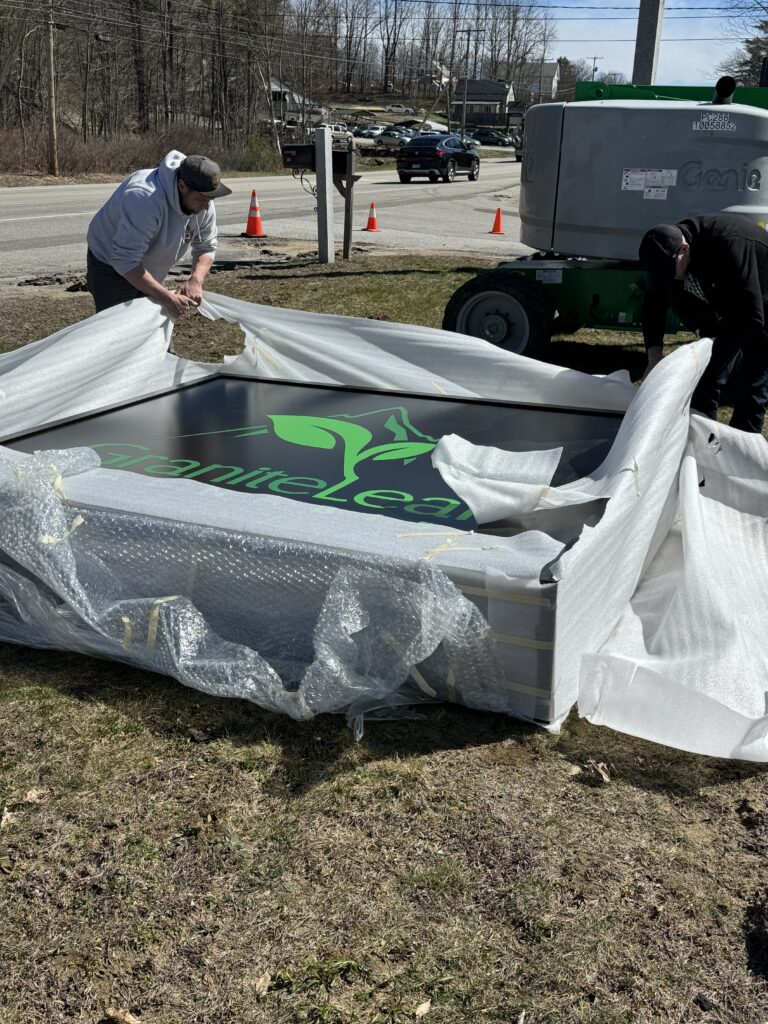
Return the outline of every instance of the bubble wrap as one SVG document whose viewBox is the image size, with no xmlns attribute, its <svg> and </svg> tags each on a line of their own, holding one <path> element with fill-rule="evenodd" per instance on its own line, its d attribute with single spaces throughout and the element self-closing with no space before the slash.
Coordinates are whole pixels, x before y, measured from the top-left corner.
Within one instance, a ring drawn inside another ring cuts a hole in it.
<svg viewBox="0 0 768 1024">
<path fill-rule="evenodd" d="M 0 639 L 75 650 L 119 659 L 175 678 L 189 686 L 219 696 L 243 698 L 299 720 L 364 704 L 384 706 L 417 666 L 443 645 L 448 669 L 457 679 L 472 678 L 482 669 L 484 686 L 494 689 L 494 659 L 488 624 L 438 567 L 425 562 L 411 563 L 142 516 L 79 507 L 61 499 L 67 475 L 99 465 L 92 450 L 48 452 L 21 460 L 0 459 L 0 488 L 5 497 L 0 576 Z"/>
</svg>

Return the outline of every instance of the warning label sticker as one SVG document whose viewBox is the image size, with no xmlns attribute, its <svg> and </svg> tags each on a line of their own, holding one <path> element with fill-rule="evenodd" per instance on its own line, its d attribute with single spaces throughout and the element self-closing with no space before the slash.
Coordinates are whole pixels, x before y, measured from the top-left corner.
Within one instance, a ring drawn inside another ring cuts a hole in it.
<svg viewBox="0 0 768 1024">
<path fill-rule="evenodd" d="M 562 269 L 538 269 L 536 272 L 536 280 L 546 284 L 558 284 L 562 283 L 563 275 Z"/>
<path fill-rule="evenodd" d="M 644 190 L 643 199 L 659 200 L 666 200 L 668 196 L 668 188 L 652 187 Z"/>
<path fill-rule="evenodd" d="M 676 186 L 678 173 L 677 169 L 670 169 L 624 168 L 622 172 L 622 191 L 645 191 L 652 188 L 661 188 L 665 189 Z"/>
<path fill-rule="evenodd" d="M 737 124 L 731 113 L 719 111 L 707 111 L 701 113 L 698 121 L 692 122 L 692 131 L 719 132 L 735 132 L 737 128 Z"/>
</svg>

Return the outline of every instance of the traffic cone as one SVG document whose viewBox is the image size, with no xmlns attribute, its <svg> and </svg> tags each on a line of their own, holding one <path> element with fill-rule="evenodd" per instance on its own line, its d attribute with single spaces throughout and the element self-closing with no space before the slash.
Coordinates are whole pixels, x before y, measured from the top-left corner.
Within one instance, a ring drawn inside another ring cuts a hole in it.
<svg viewBox="0 0 768 1024">
<path fill-rule="evenodd" d="M 363 230 L 370 232 L 379 232 L 380 230 L 377 224 L 377 217 L 375 203 L 371 202 L 367 224 L 367 225 Z"/>
<path fill-rule="evenodd" d="M 246 229 L 241 235 L 241 237 L 256 238 L 263 238 L 267 237 L 263 227 L 257 195 L 254 189 L 252 193 Z"/>
<path fill-rule="evenodd" d="M 501 235 L 505 234 L 502 225 L 502 208 L 497 208 L 493 227 L 490 233 L 494 235 Z"/>
</svg>

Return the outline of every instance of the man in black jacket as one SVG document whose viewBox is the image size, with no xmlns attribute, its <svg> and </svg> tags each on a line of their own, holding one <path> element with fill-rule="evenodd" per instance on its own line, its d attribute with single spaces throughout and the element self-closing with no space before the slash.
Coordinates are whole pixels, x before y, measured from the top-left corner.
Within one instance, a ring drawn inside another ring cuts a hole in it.
<svg viewBox="0 0 768 1024">
<path fill-rule="evenodd" d="M 712 419 L 716 418 L 721 391 L 741 354 L 734 381 L 735 399 L 731 425 L 745 431 L 762 433 L 768 394 L 768 232 L 741 216 L 723 214 L 689 218 L 676 225 L 658 225 L 646 233 L 640 245 L 640 259 L 647 271 L 647 286 L 643 308 L 643 333 L 648 356 L 648 371 L 661 360 L 667 311 L 671 309 L 688 328 L 714 340 L 711 359 L 692 397 L 691 406 Z"/>
</svg>

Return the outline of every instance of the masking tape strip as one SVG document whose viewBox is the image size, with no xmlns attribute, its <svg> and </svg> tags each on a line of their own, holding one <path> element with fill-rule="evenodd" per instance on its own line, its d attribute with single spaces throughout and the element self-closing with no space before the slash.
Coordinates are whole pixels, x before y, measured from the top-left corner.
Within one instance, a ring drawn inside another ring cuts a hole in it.
<svg viewBox="0 0 768 1024">
<path fill-rule="evenodd" d="M 633 476 L 637 498 L 641 496 L 639 481 L 639 468 L 635 459 L 633 459 L 633 465 L 621 468 L 621 472 L 631 472 Z"/>
<path fill-rule="evenodd" d="M 427 682 L 415 665 L 410 668 L 410 675 L 414 680 L 421 691 L 433 698 L 437 697 L 437 693 Z M 400 658 L 398 644 L 394 636 L 384 629 L 382 636 L 387 644 L 398 657 Z"/>
<path fill-rule="evenodd" d="M 410 674 L 418 686 L 420 690 L 432 698 L 437 697 L 437 693 L 427 682 L 416 666 L 413 666 L 410 671 Z"/>
<path fill-rule="evenodd" d="M 283 365 L 269 352 L 263 347 L 263 343 L 258 343 L 253 348 L 253 354 L 257 361 L 261 357 L 265 361 L 271 364 L 274 369 L 283 370 Z"/>
<path fill-rule="evenodd" d="M 77 515 L 73 521 L 71 526 L 62 537 L 55 537 L 51 535 L 43 535 L 38 538 L 39 543 L 47 545 L 53 545 L 58 544 L 68 539 L 85 521 L 81 515 Z"/>
<path fill-rule="evenodd" d="M 432 380 L 431 383 L 436 392 L 440 394 L 444 395 L 446 394 L 446 390 L 434 380 Z"/>
<path fill-rule="evenodd" d="M 63 490 L 62 483 L 62 474 L 58 472 L 53 482 L 53 489 L 55 494 L 64 505 L 69 505 L 69 502 Z"/>
<path fill-rule="evenodd" d="M 295 691 L 291 691 L 286 695 L 289 697 L 293 697 L 296 703 L 304 714 L 309 718 L 315 717 L 315 713 L 307 703 L 301 688 Z"/>
<path fill-rule="evenodd" d="M 549 608 L 553 607 L 553 602 L 547 598 L 524 594 L 517 594 L 500 591 L 489 590 L 477 587 L 459 585 L 458 589 L 463 593 L 470 596 L 477 596 L 495 600 L 499 600 L 522 604 Z"/>
<path fill-rule="evenodd" d="M 492 631 L 492 637 L 495 642 L 539 650 L 544 651 L 550 651 L 554 650 L 554 641 L 541 641 L 529 638 L 503 634 Z"/>
<path fill-rule="evenodd" d="M 126 650 L 130 649 L 132 645 L 132 624 L 130 618 L 127 616 L 121 616 L 121 619 L 124 625 L 124 634 L 121 646 Z"/>
<path fill-rule="evenodd" d="M 543 699 L 551 702 L 552 698 L 552 694 L 550 690 L 546 690 L 528 686 L 524 684 L 517 683 L 507 680 L 503 680 L 501 684 L 503 689 Z"/>
<path fill-rule="evenodd" d="M 449 669 L 446 680 L 447 693 L 449 700 L 456 701 L 457 696 L 456 689 L 456 681 L 454 673 L 452 669 Z"/>
<path fill-rule="evenodd" d="M 178 599 L 178 595 L 161 597 L 154 601 L 149 619 L 146 649 L 148 654 L 153 654 L 156 644 L 160 606 L 166 603 L 174 601 Z"/>
</svg>

